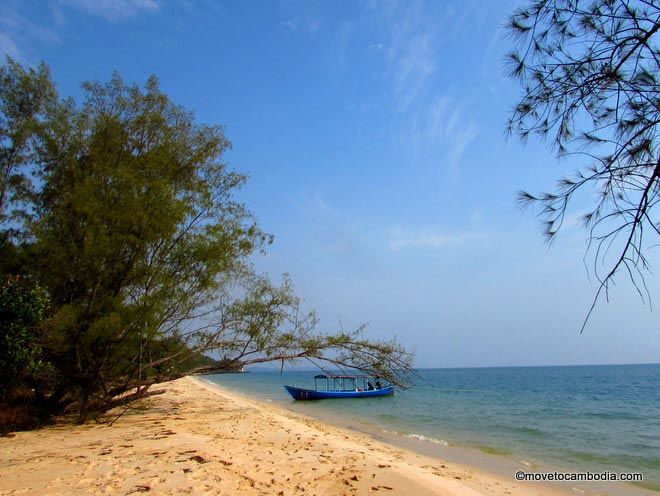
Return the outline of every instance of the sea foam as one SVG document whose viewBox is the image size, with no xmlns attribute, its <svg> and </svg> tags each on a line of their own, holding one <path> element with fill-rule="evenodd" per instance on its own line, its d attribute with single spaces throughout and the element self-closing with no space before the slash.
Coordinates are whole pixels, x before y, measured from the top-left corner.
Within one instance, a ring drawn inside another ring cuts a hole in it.
<svg viewBox="0 0 660 496">
<path fill-rule="evenodd" d="M 426 442 L 431 442 L 429 443 L 445 446 L 449 446 L 449 444 L 444 440 L 431 437 L 429 437 L 419 434 L 411 433 L 413 434 L 408 434 L 404 436 L 411 439 L 415 439 Z"/>
</svg>

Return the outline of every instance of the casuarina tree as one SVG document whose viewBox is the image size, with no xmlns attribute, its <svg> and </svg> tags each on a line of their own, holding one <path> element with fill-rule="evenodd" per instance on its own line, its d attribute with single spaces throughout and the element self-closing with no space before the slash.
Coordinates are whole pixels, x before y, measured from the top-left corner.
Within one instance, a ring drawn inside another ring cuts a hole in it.
<svg viewBox="0 0 660 496">
<path fill-rule="evenodd" d="M 657 211 L 660 189 L 660 150 L 658 146 L 658 124 L 660 120 L 660 90 L 658 84 L 660 57 L 657 34 L 660 29 L 660 4 L 645 0 L 534 0 L 522 6 L 508 20 L 508 32 L 516 40 L 517 49 L 508 56 L 510 75 L 522 84 L 522 96 L 514 106 L 508 125 L 509 132 L 525 140 L 532 134 L 551 140 L 559 156 L 577 164 L 577 172 L 561 179 L 554 191 L 538 194 L 522 192 L 518 196 L 522 207 L 533 206 L 542 220 L 544 234 L 551 241 L 564 225 L 571 207 L 582 210 L 581 220 L 588 233 L 588 251 L 599 285 L 582 330 L 600 297 L 607 296 L 619 272 L 629 277 L 644 300 L 649 298 L 645 280 L 650 264 L 650 252 L 657 245 L 660 232 Z"/>
</svg>

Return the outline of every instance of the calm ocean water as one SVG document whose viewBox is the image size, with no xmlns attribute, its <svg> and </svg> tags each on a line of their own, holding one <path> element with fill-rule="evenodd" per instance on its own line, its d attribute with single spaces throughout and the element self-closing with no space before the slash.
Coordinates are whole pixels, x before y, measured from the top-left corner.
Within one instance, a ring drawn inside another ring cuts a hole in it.
<svg viewBox="0 0 660 496">
<path fill-rule="evenodd" d="M 437 369 L 420 370 L 420 377 L 410 389 L 397 391 L 393 397 L 364 400 L 329 400 L 313 402 L 293 402 L 281 386 L 287 384 L 313 386 L 313 372 L 256 372 L 206 376 L 205 379 L 263 400 L 267 400 L 308 415 L 364 431 L 416 441 L 421 446 L 449 449 L 453 447 L 472 449 L 531 467 L 552 467 L 571 470 L 643 472 L 645 480 L 643 486 L 660 492 L 660 365 L 622 365 L 618 366 L 585 366 Z"/>
</svg>

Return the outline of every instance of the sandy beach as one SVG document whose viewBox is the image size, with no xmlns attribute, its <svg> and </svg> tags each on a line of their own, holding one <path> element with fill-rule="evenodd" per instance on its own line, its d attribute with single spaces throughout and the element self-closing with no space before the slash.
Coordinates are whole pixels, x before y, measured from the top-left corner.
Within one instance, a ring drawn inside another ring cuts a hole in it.
<svg viewBox="0 0 660 496">
<path fill-rule="evenodd" d="M 168 494 L 325 495 L 436 495 L 459 496 L 495 495 L 529 496 L 570 494 L 570 489 L 562 490 L 509 480 L 471 468 L 428 457 L 380 442 L 368 436 L 321 423 L 315 420 L 211 386 L 195 378 L 184 378 L 162 386 L 166 393 L 145 399 L 134 405 L 112 424 L 59 425 L 0 438 L 0 495 Z"/>
</svg>

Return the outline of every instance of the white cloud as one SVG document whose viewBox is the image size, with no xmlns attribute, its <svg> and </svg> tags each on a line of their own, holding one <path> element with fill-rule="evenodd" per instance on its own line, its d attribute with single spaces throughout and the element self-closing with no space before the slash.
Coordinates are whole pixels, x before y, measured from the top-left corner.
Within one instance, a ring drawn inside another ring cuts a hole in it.
<svg viewBox="0 0 660 496">
<path fill-rule="evenodd" d="M 447 166 L 449 173 L 455 173 L 458 169 L 464 150 L 477 136 L 477 127 L 471 124 L 465 124 L 452 136 L 450 148 L 447 158 Z"/>
<path fill-rule="evenodd" d="M 346 217 L 336 208 L 328 203 L 319 193 L 313 193 L 305 192 L 288 199 L 288 204 L 301 213 L 308 217 L 314 217 L 323 218 L 326 220 L 333 219 L 336 221 L 345 221 Z"/>
<path fill-rule="evenodd" d="M 373 52 L 383 51 L 387 61 L 387 74 L 391 82 L 396 111 L 404 112 L 423 95 L 437 69 L 439 38 L 437 25 L 429 20 L 424 14 L 424 5 L 419 2 L 410 2 L 398 3 L 377 4 L 380 28 L 384 33 L 385 38 L 382 43 L 371 45 L 380 47 Z"/>
<path fill-rule="evenodd" d="M 369 8 L 369 15 L 364 17 L 358 32 L 365 26 L 374 29 L 373 41 L 366 50 L 375 58 L 381 58 L 384 64 L 383 75 L 391 95 L 391 110 L 398 114 L 396 134 L 399 142 L 416 165 L 435 170 L 440 169 L 452 175 L 458 171 L 465 152 L 478 135 L 479 130 L 470 114 L 467 99 L 456 100 L 451 95 L 455 91 L 446 89 L 446 83 L 441 79 L 447 50 L 457 36 L 462 36 L 473 10 L 470 5 L 462 4 L 457 8 L 451 4 L 426 3 L 412 0 L 401 2 L 373 2 Z"/>
<path fill-rule="evenodd" d="M 462 245 L 467 243 L 484 241 L 486 237 L 483 233 L 477 232 L 445 232 L 436 228 L 428 228 L 421 230 L 404 230 L 400 228 L 390 230 L 390 239 L 388 246 L 391 251 L 397 251 L 407 248 L 439 248 L 451 245 Z"/>
<path fill-rule="evenodd" d="M 300 2 L 294 1 L 281 1 L 280 5 L 286 16 L 285 20 L 279 22 L 279 25 L 293 32 L 302 31 L 312 34 L 316 33 L 322 26 L 322 20 L 319 3 L 304 1 Z"/>
<path fill-rule="evenodd" d="M 290 20 L 280 21 L 279 25 L 288 29 L 292 31 L 296 31 L 298 24 L 296 20 L 294 19 L 288 19 Z"/>
<path fill-rule="evenodd" d="M 340 68 L 341 67 L 345 67 L 347 63 L 347 50 L 355 28 L 354 23 L 345 21 L 339 25 L 332 43 L 336 60 Z"/>
<path fill-rule="evenodd" d="M 0 32 L 0 53 L 3 59 L 7 56 L 11 57 L 17 60 L 21 60 L 25 57 L 22 52 L 11 38 L 6 33 Z"/>
<path fill-rule="evenodd" d="M 29 11 L 29 6 L 17 1 L 8 1 L 4 3 L 0 3 L 0 54 L 3 58 L 9 56 L 23 63 L 29 62 L 31 45 L 36 42 L 49 43 L 54 43 L 59 42 L 59 39 L 53 31 L 32 21 L 32 17 Z"/>
<path fill-rule="evenodd" d="M 142 13 L 150 13 L 159 10 L 159 4 L 157 0 L 57 0 L 50 4 L 51 22 L 51 27 L 35 22 L 32 12 L 35 8 L 27 2 L 13 0 L 0 1 L 0 57 L 9 56 L 18 60 L 23 63 L 30 63 L 33 56 L 33 47 L 40 43 L 59 43 L 60 39 L 57 33 L 58 28 L 62 28 L 66 23 L 66 8 L 75 9 L 113 21 L 128 19 Z"/>
<path fill-rule="evenodd" d="M 402 132 L 400 139 L 403 145 L 408 148 L 416 161 L 429 162 L 435 167 L 439 165 L 450 174 L 454 174 L 458 171 L 464 151 L 478 135 L 478 128 L 471 118 L 467 117 L 464 109 L 467 105 L 463 102 L 457 102 L 445 95 L 436 98 L 432 103 L 412 116 L 406 130 Z"/>
<path fill-rule="evenodd" d="M 313 205 L 319 210 L 325 213 L 334 217 L 339 217 L 340 215 L 336 209 L 328 205 L 324 199 L 319 194 L 315 194 L 313 198 Z"/>
<path fill-rule="evenodd" d="M 157 0 L 59 0 L 59 4 L 79 9 L 93 15 L 99 16 L 111 21 L 115 21 L 130 18 L 144 12 L 154 12 L 160 9 Z"/>
</svg>

